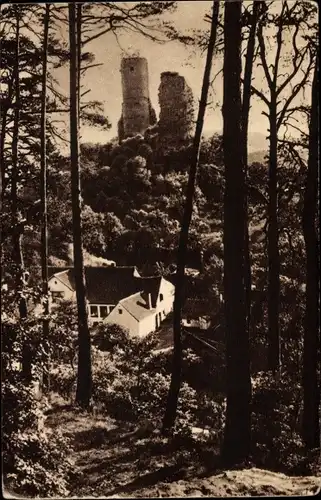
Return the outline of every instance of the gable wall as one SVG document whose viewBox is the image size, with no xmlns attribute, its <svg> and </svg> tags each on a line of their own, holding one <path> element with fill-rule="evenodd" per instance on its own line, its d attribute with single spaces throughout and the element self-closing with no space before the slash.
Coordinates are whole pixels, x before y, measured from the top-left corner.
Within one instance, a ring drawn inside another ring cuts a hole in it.
<svg viewBox="0 0 321 500">
<path fill-rule="evenodd" d="M 76 296 L 75 292 L 73 291 L 63 283 L 59 280 L 59 278 L 52 276 L 48 281 L 48 286 L 50 291 L 64 292 L 64 295 L 63 300 L 73 300 L 77 297 Z M 52 303 L 52 299 L 50 297 L 50 304 Z"/>
<path fill-rule="evenodd" d="M 152 332 L 156 330 L 155 319 L 155 312 L 154 312 L 149 315 L 151 316 L 146 317 L 139 322 L 139 337 L 143 337 Z"/>
<path fill-rule="evenodd" d="M 127 328 L 133 336 L 139 335 L 139 323 L 119 302 L 104 321 L 104 323 L 113 324 L 113 323 L 125 328 Z M 119 314 L 119 309 L 122 309 L 122 314 Z"/>
<path fill-rule="evenodd" d="M 157 301 L 156 307 L 156 311 L 157 313 L 165 311 L 165 316 L 169 314 L 172 310 L 173 309 L 174 297 L 175 288 L 173 284 L 163 278 L 160 285 L 159 294 Z M 160 300 L 160 294 L 164 295 L 163 296 L 163 301 Z"/>
</svg>

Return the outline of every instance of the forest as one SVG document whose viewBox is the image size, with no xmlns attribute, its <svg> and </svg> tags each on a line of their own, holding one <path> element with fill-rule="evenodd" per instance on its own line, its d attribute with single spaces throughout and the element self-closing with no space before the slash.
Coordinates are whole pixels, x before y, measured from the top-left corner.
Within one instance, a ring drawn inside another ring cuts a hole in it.
<svg viewBox="0 0 321 500">
<path fill-rule="evenodd" d="M 2 4 L 0 22 L 1 312 L 3 497 L 110 497 L 291 495 L 316 493 L 321 486 L 320 415 L 321 374 L 320 369 L 319 97 L 318 8 L 316 1 L 212 1 L 199 25 L 186 33 L 171 17 L 188 2 Z M 93 40 L 117 44 L 125 32 L 145 38 L 147 59 L 149 44 L 158 44 L 168 51 L 176 44 L 202 58 L 203 68 L 199 75 L 199 97 L 193 104 L 195 116 L 188 116 L 189 137 L 178 143 L 167 144 L 156 121 L 142 134 L 96 142 L 82 140 L 85 127 L 107 135 L 113 125 L 106 106 L 91 97 L 88 82 L 94 68 L 104 64 L 91 50 Z M 162 329 L 139 339 L 115 324 L 92 327 L 88 319 L 85 266 L 102 266 L 112 259 L 119 266 L 136 266 L 142 276 L 163 276 L 175 282 L 174 307 L 167 321 L 171 339 L 165 349 L 159 348 Z M 50 308 L 49 267 L 73 266 L 77 299 Z M 212 326 L 204 333 L 189 334 L 181 324 L 185 305 L 190 298 L 205 302 Z M 267 149 L 254 154 L 249 150 L 252 110 L 259 103 L 266 125 Z M 204 134 L 217 77 L 222 81 L 222 98 L 214 112 L 222 116 L 222 131 Z M 68 92 L 59 84 L 58 71 L 68 72 Z M 188 277 L 186 268 L 198 270 Z"/>
</svg>

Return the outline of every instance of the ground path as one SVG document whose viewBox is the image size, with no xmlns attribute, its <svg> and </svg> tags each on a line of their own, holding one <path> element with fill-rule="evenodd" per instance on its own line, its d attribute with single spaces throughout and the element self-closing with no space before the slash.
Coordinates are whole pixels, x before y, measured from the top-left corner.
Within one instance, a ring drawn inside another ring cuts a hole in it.
<svg viewBox="0 0 321 500">
<path fill-rule="evenodd" d="M 317 492 L 321 485 L 321 477 L 312 476 L 300 477 L 292 477 L 282 474 L 255 468 L 223 471 L 215 470 L 210 471 L 204 464 L 211 462 L 211 457 L 196 450 L 194 458 L 185 453 L 179 447 L 169 449 L 167 441 L 159 436 L 151 435 L 146 425 L 138 428 L 133 424 L 115 422 L 107 417 L 83 413 L 69 407 L 60 405 L 54 408 L 47 418 L 47 425 L 53 429 L 58 428 L 71 438 L 76 475 L 72 485 L 71 495 L 76 497 L 87 496 L 120 498 L 124 497 L 189 497 L 212 496 L 312 495 Z"/>
</svg>

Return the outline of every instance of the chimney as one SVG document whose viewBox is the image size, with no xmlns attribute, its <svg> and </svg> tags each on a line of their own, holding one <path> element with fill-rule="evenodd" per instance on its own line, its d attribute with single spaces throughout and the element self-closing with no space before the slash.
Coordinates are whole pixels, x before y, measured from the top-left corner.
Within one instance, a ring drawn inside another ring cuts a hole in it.
<svg viewBox="0 0 321 500">
<path fill-rule="evenodd" d="M 152 309 L 152 300 L 151 293 L 148 293 L 148 308 L 151 309 Z"/>
</svg>

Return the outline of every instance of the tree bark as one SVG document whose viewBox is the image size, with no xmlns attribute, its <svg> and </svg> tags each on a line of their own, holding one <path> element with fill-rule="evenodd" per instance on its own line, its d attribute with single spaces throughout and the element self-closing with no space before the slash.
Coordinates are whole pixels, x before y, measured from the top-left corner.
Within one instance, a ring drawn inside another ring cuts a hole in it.
<svg viewBox="0 0 321 500">
<path fill-rule="evenodd" d="M 317 220 L 317 212 L 318 198 L 317 200 L 319 162 L 318 149 L 319 145 L 318 86 L 318 69 L 319 63 L 317 54 L 312 87 L 311 114 L 309 128 L 309 150 L 308 167 L 306 181 L 302 222 L 306 251 L 306 307 L 305 311 L 302 384 L 303 388 L 303 409 L 302 436 L 308 450 L 320 446 L 319 411 L 320 399 L 320 383 L 318 376 L 320 353 L 319 310 L 319 262 L 318 239 L 316 226 Z"/>
<path fill-rule="evenodd" d="M 271 99 L 269 119 L 270 127 L 269 169 L 268 192 L 268 211 L 267 215 L 268 223 L 268 318 L 268 369 L 272 371 L 274 375 L 280 375 L 281 363 L 279 323 L 280 278 L 279 234 L 278 233 L 278 208 L 277 177 L 277 152 L 278 138 L 276 122 L 277 118 L 277 99 L 276 92 L 271 89 Z"/>
<path fill-rule="evenodd" d="M 18 188 L 18 155 L 19 133 L 20 105 L 20 79 L 19 70 L 20 52 L 19 48 L 20 44 L 20 19 L 18 9 L 16 7 L 16 26 L 15 49 L 15 58 L 14 75 L 15 93 L 14 116 L 12 144 L 12 164 L 11 187 L 11 197 L 13 221 L 12 243 L 13 247 L 13 260 L 16 266 L 16 292 L 20 295 L 19 302 L 19 313 L 21 321 L 27 319 L 27 302 L 24 295 L 25 283 L 25 275 L 24 262 L 22 248 L 22 234 L 20 222 L 21 216 L 18 205 L 17 186 Z M 25 383 L 29 384 L 32 379 L 32 368 L 30 347 L 28 343 L 28 339 L 24 339 L 22 349 L 22 375 Z"/>
<path fill-rule="evenodd" d="M 243 84 L 242 115 L 242 132 L 243 136 L 242 141 L 242 154 L 246 186 L 247 186 L 248 174 L 248 130 L 251 94 L 251 86 L 255 45 L 256 28 L 260 9 L 260 2 L 256 0 L 253 4 L 252 22 L 248 40 L 245 64 Z M 248 200 L 247 189 L 246 191 L 244 201 L 245 206 L 244 210 L 245 218 L 244 230 L 245 246 L 245 253 L 244 257 L 245 273 L 246 301 L 247 326 L 248 332 L 250 328 L 251 314 L 251 287 L 252 283 L 251 266 L 250 246 L 249 235 L 248 204 Z"/>
<path fill-rule="evenodd" d="M 243 134 L 241 125 L 242 119 L 241 92 L 241 16 L 242 2 L 225 2 L 224 37 L 224 59 L 223 132 L 223 143 L 225 170 L 224 216 L 224 299 L 226 351 L 227 398 L 226 419 L 222 453 L 222 459 L 229 464 L 235 464 L 247 458 L 250 452 L 251 428 L 250 402 L 251 398 L 251 391 L 249 341 L 246 324 L 244 252 L 244 225 L 245 217 L 244 210 L 245 188 L 242 149 Z"/>
<path fill-rule="evenodd" d="M 77 54 L 77 75 L 78 97 L 78 111 L 79 129 L 80 127 L 80 120 L 81 122 L 80 116 L 81 86 L 81 40 L 82 12 L 82 4 L 80 3 L 78 4 L 77 5 L 76 17 L 77 29 L 77 45 L 78 49 Z"/>
<path fill-rule="evenodd" d="M 0 143 L 0 157 L 1 179 L 1 198 L 0 196 L 1 204 L 0 208 L 1 210 L 3 205 L 7 183 L 5 176 L 5 157 L 4 153 L 6 133 L 8 113 L 9 110 L 12 105 L 12 96 L 14 83 L 14 79 L 15 75 L 12 72 L 12 76 L 9 82 L 8 87 L 8 93 L 7 102 L 2 105 L 1 112 L 1 120 Z"/>
<path fill-rule="evenodd" d="M 81 199 L 79 157 L 79 135 L 78 112 L 78 51 L 80 48 L 77 43 L 79 39 L 76 28 L 77 24 L 76 13 L 77 6 L 74 4 L 69 4 L 69 30 L 70 52 L 70 111 L 71 177 L 72 201 L 73 234 L 74 268 L 78 314 L 78 370 L 77 379 L 76 402 L 87 409 L 90 403 L 92 387 L 91 354 L 90 334 L 88 324 L 86 293 L 82 240 Z"/>
<path fill-rule="evenodd" d="M 185 205 L 181 228 L 177 257 L 177 268 L 175 288 L 173 328 L 174 340 L 174 347 L 172 367 L 172 373 L 166 408 L 163 423 L 163 433 L 166 434 L 173 428 L 176 417 L 179 393 L 181 381 L 182 357 L 181 324 L 181 314 L 184 297 L 184 284 L 186 257 L 187 253 L 189 229 L 193 210 L 193 201 L 195 189 L 195 182 L 199 159 L 201 138 L 207 102 L 208 93 L 210 82 L 210 76 L 215 45 L 216 41 L 219 7 L 219 2 L 214 0 L 210 35 L 208 47 L 201 94 L 195 133 L 191 155 L 189 176 L 187 188 Z"/>
<path fill-rule="evenodd" d="M 42 289 L 44 304 L 43 335 L 43 340 L 47 350 L 47 365 L 44 380 L 45 387 L 49 390 L 49 375 L 50 371 L 49 348 L 49 300 L 48 277 L 48 226 L 47 203 L 47 162 L 46 139 L 46 111 L 47 89 L 47 73 L 48 51 L 48 40 L 50 13 L 50 4 L 46 4 L 45 8 L 44 25 L 43 50 L 43 65 L 42 84 L 41 107 L 41 160 L 40 183 L 40 191 L 42 219 L 41 232 L 41 255 L 42 277 Z"/>
</svg>

